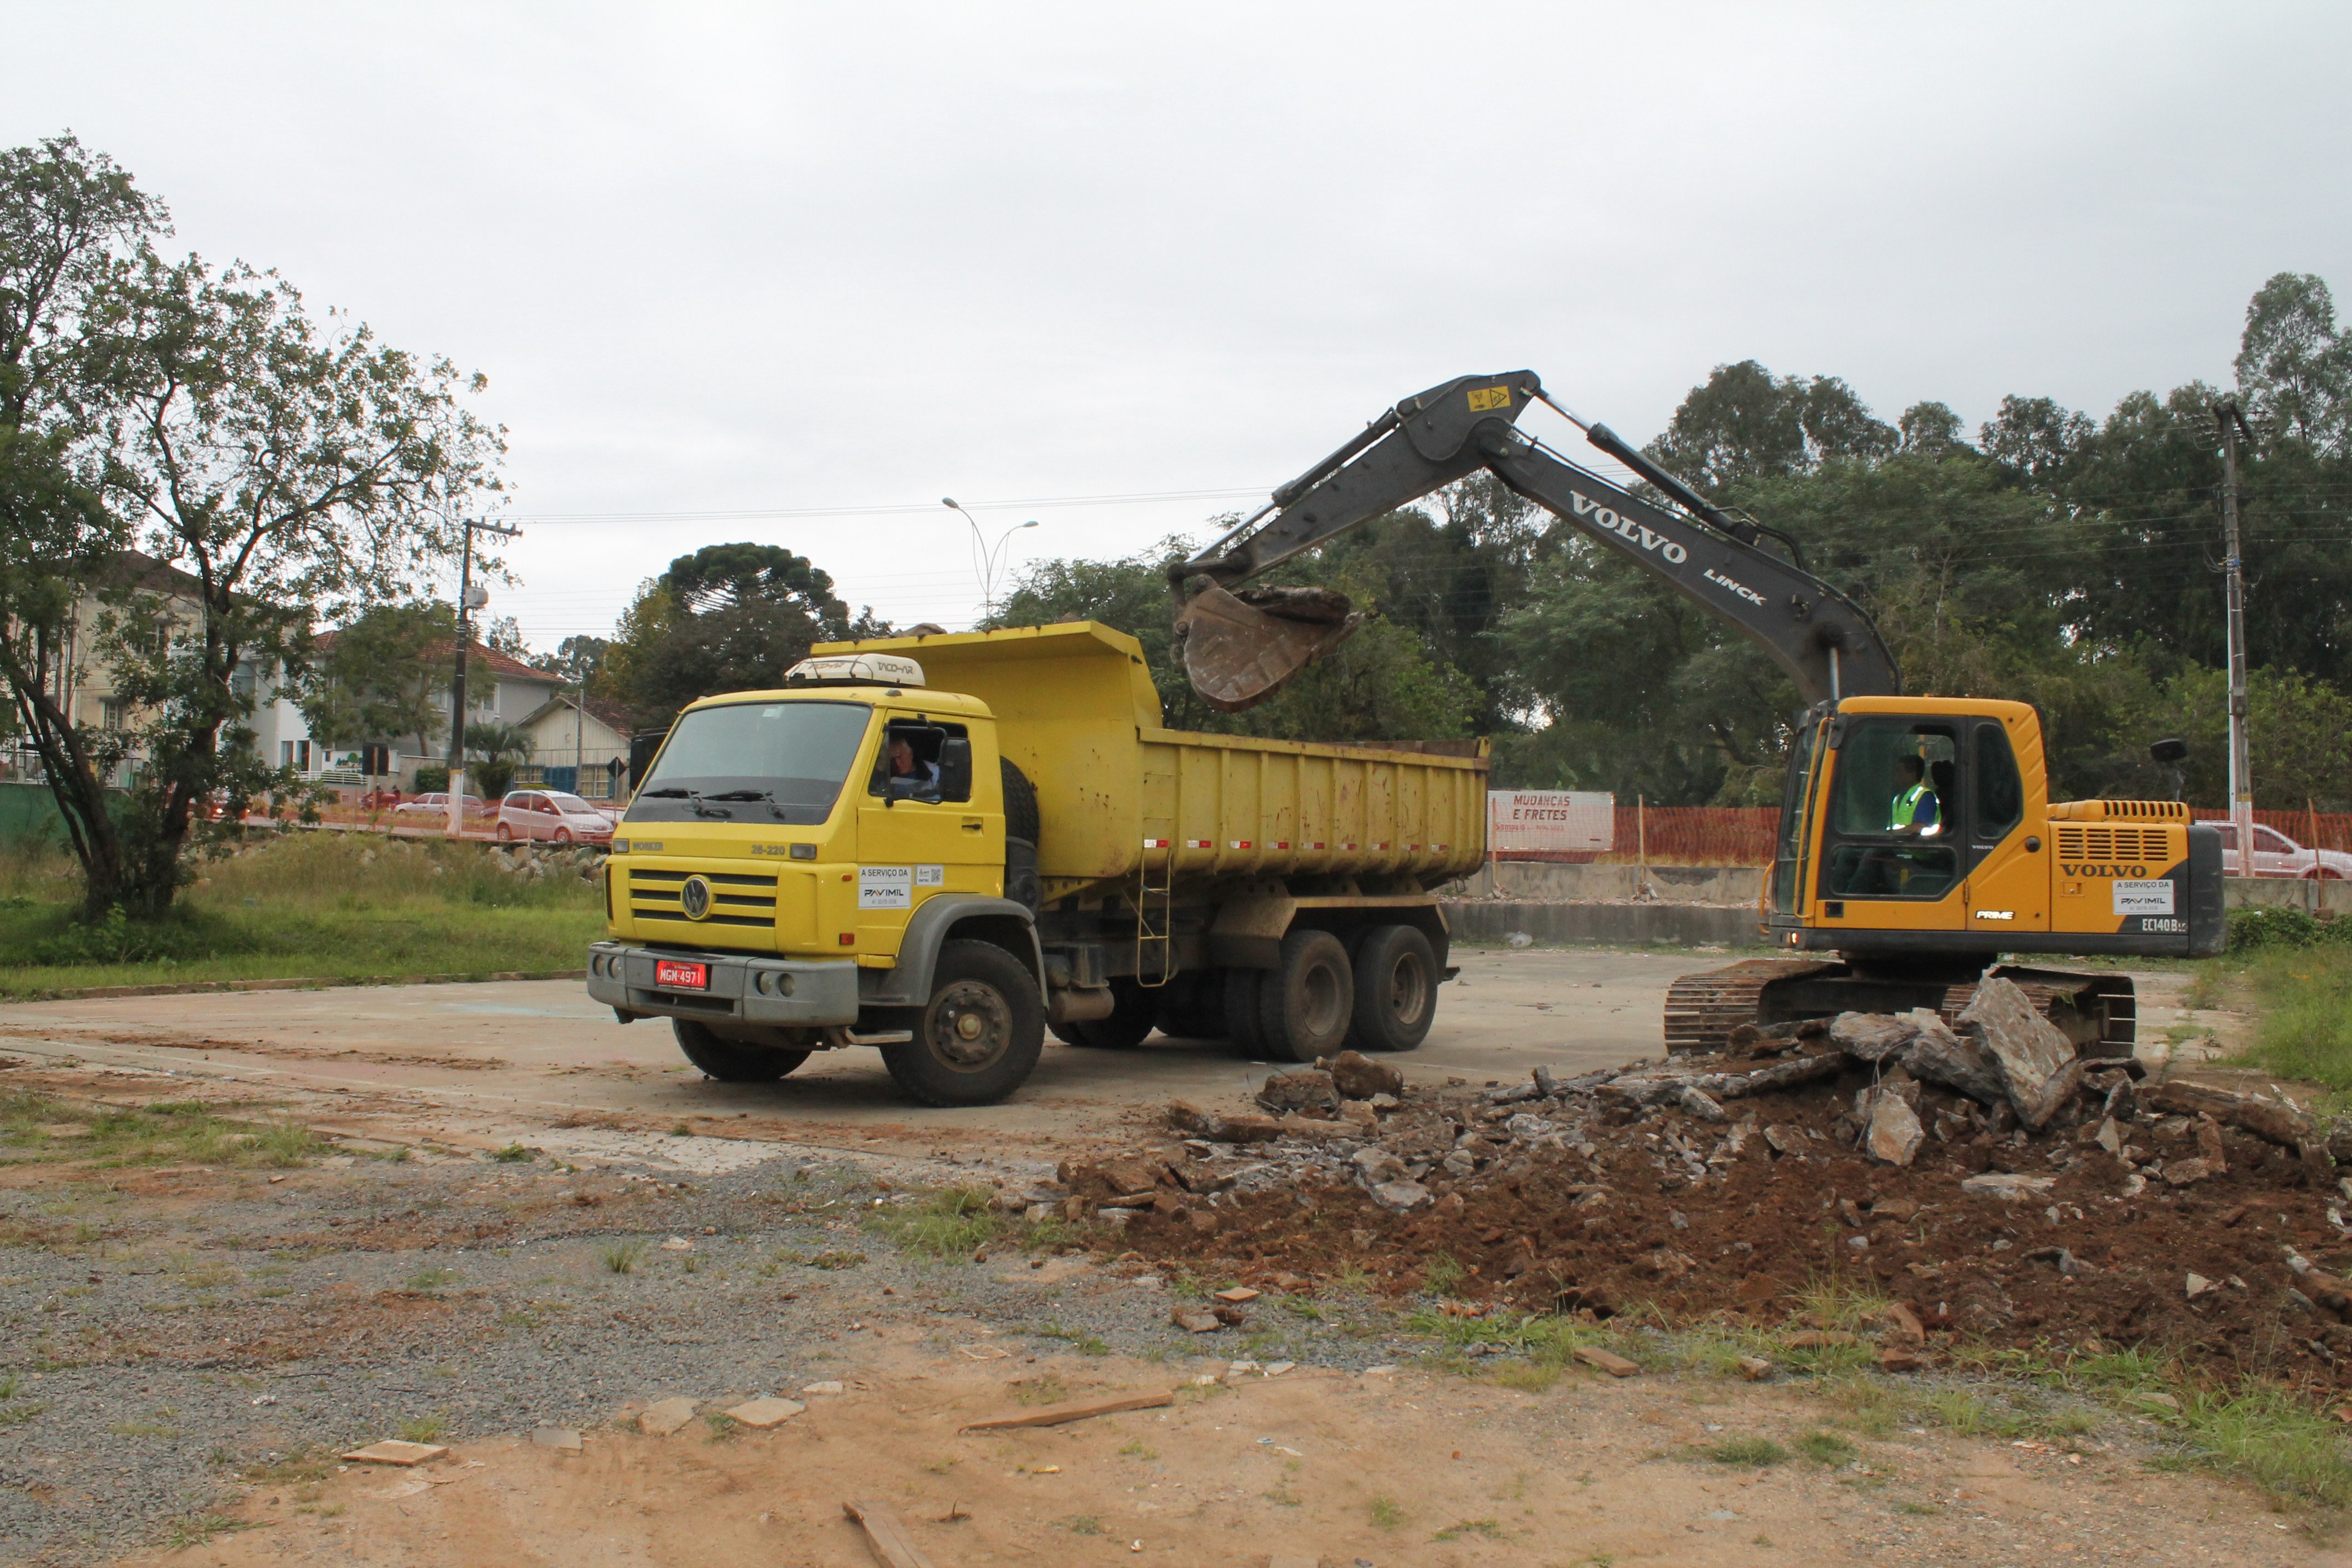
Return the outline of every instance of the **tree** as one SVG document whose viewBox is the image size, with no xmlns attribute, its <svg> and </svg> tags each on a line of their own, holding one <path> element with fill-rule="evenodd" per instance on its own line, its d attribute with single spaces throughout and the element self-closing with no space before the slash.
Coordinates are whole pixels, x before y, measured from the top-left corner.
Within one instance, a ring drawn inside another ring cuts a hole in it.
<svg viewBox="0 0 2352 1568">
<path fill-rule="evenodd" d="M 1032 563 L 986 625 L 998 627 L 1093 619 L 1138 637 L 1160 697 L 1164 721 L 1171 728 L 1311 741 L 1459 738 L 1467 735 L 1480 697 L 1476 685 L 1434 657 L 1419 633 L 1381 613 L 1378 575 L 1369 569 L 1350 574 L 1349 563 L 1332 559 L 1292 563 L 1276 580 L 1309 581 L 1347 593 L 1368 616 L 1367 624 L 1345 643 L 1301 673 L 1274 699 L 1242 714 L 1213 710 L 1192 690 L 1175 647 L 1167 568 L 1194 553 L 1190 541 L 1172 535 L 1147 552 L 1110 562 L 1051 560 Z"/>
<path fill-rule="evenodd" d="M 465 729 L 465 745 L 469 757 L 481 765 L 468 770 L 468 779 L 485 801 L 492 801 L 509 793 L 517 764 L 529 760 L 535 752 L 535 741 L 521 727 L 494 720 L 470 721 Z"/>
<path fill-rule="evenodd" d="M 604 670 L 612 644 L 610 639 L 586 635 L 574 635 L 562 639 L 553 657 L 541 666 L 562 674 L 567 679 L 584 680 L 592 692 L 602 694 Z"/>
<path fill-rule="evenodd" d="M 523 638 L 516 616 L 507 616 L 491 618 L 484 637 L 484 644 L 489 650 L 525 663 L 531 662 L 530 651 Z"/>
<path fill-rule="evenodd" d="M 1665 432 L 1643 450 L 1649 457 L 1709 493 L 1738 479 L 1806 472 L 1830 458 L 1878 458 L 1895 449 L 1898 433 L 1875 419 L 1849 385 L 1837 377 L 1776 377 L 1757 361 L 1717 366 L 1706 383 L 1692 391 L 1676 409 Z"/>
<path fill-rule="evenodd" d="M 68 841 L 85 861 L 118 862 L 121 855 L 102 784 L 122 760 L 121 737 L 78 720 L 68 697 L 81 677 L 72 624 L 87 584 L 105 579 L 129 543 L 129 529 L 106 506 L 107 465 L 97 433 L 111 410 L 94 366 L 92 345 L 133 253 L 169 223 L 162 205 L 136 188 L 129 174 L 68 135 L 0 153 L 0 680 L 5 681 L 13 730 L 34 749 L 57 796 Z"/>
<path fill-rule="evenodd" d="M 44 300 L 37 308 L 14 307 L 15 363 L 53 368 L 8 424 L 42 432 L 47 468 L 21 466 L 7 492 L 76 496 L 27 517 L 37 542 L 10 561 L 11 647 L 43 646 L 42 622 L 89 586 L 103 606 L 88 640 L 127 713 L 124 743 L 136 766 L 126 810 L 108 811 L 106 753 L 60 705 L 40 695 L 38 669 L 12 655 L 4 671 L 25 727 L 41 754 L 83 866 L 89 906 L 151 915 L 167 909 L 182 879 L 181 854 L 208 802 L 239 802 L 286 779 L 256 753 L 247 724 L 255 696 L 236 677 L 242 664 L 300 671 L 314 619 L 408 595 L 459 548 L 458 518 L 497 489 L 504 437 L 459 405 L 482 381 L 380 343 L 369 329 L 331 314 L 314 320 L 289 282 L 238 263 L 217 268 L 195 256 L 168 262 L 152 248 L 163 217 L 108 161 L 63 140 L 11 153 L 0 172 L 0 232 L 12 237 L 0 264 L 8 297 Z M 172 574 L 104 568 L 132 545 Z"/>
<path fill-rule="evenodd" d="M 660 577 L 644 583 L 604 653 L 604 679 L 612 695 L 666 721 L 687 704 L 712 692 L 773 688 L 814 643 L 887 635 L 888 626 L 863 609 L 855 617 L 835 595 L 832 579 L 806 559 L 779 546 L 738 543 L 709 546 L 674 560 Z"/>
<path fill-rule="evenodd" d="M 428 754 L 447 726 L 447 702 L 452 674 L 450 652 L 457 637 L 455 611 L 447 604 L 434 602 L 379 606 L 363 612 L 323 639 L 296 688 L 296 699 L 313 737 L 332 747 L 413 741 L 405 749 L 417 755 Z"/>
</svg>

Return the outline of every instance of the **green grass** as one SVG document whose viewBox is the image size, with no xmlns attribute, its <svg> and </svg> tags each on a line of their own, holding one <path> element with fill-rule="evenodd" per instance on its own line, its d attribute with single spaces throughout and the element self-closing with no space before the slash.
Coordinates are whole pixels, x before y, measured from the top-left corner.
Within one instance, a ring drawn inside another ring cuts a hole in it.
<svg viewBox="0 0 2352 1568">
<path fill-rule="evenodd" d="M 2260 1015 L 2252 1041 L 2242 1062 L 2281 1077 L 2322 1085 L 2339 1091 L 2352 1090 L 2352 942 L 2332 942 L 2302 949 L 2273 949 L 2256 952 L 2246 964 L 2245 978 L 2253 994 Z"/>
<path fill-rule="evenodd" d="M 1841 1466 L 1851 1462 L 1857 1457 L 1858 1451 L 1853 1443 L 1832 1433 L 1815 1431 L 1801 1436 L 1795 1442 L 1796 1452 L 1809 1459 L 1826 1466 Z"/>
<path fill-rule="evenodd" d="M 608 1272 L 623 1275 L 633 1274 L 646 1252 L 646 1245 L 639 1239 L 614 1244 L 604 1248 L 599 1256 Z"/>
<path fill-rule="evenodd" d="M 888 1239 L 902 1249 L 939 1258 L 966 1258 L 988 1242 L 1013 1241 L 1030 1250 L 1055 1246 L 1068 1238 L 1069 1230 L 1058 1218 L 1032 1225 L 1019 1214 L 994 1209 L 992 1190 L 980 1187 L 939 1188 L 911 1204 L 891 1204 L 866 1211 L 866 1227 Z"/>
<path fill-rule="evenodd" d="M 300 831 L 223 858 L 189 864 L 195 879 L 163 920 L 83 921 L 79 872 L 68 856 L 21 849 L 0 858 L 0 999 L 23 999 L 85 987 L 269 978 L 356 979 L 577 968 L 585 944 L 604 934 L 603 891 L 571 873 L 523 878 L 499 869 L 487 846 Z"/>
<path fill-rule="evenodd" d="M 403 1440 L 421 1444 L 436 1443 L 448 1427 L 446 1416 L 438 1413 L 403 1420 L 397 1426 L 397 1434 Z"/>
<path fill-rule="evenodd" d="M 1405 1523 L 1407 1516 L 1400 1504 L 1391 1497 L 1382 1494 L 1372 1497 L 1368 1505 L 1368 1516 L 1374 1526 L 1386 1530 L 1395 1529 Z"/>
<path fill-rule="evenodd" d="M 1505 1534 L 1498 1521 L 1492 1519 L 1478 1519 L 1459 1521 L 1435 1532 L 1433 1539 L 1437 1542 L 1451 1542 L 1462 1540 L 1474 1535 L 1486 1540 L 1498 1541 L 1505 1539 Z"/>
<path fill-rule="evenodd" d="M 1791 1457 L 1789 1450 L 1774 1440 L 1760 1436 L 1724 1440 L 1701 1449 L 1700 1453 L 1707 1459 L 1722 1465 L 1755 1468 L 1766 1467 L 1784 1463 Z"/>
<path fill-rule="evenodd" d="M 91 1109 L 31 1092 L 0 1092 L 0 1151 L 13 1161 L 81 1161 L 116 1166 L 193 1163 L 214 1166 L 291 1168 L 304 1163 L 329 1147 L 322 1140 L 291 1122 L 239 1120 L 223 1116 L 198 1101 L 154 1102 L 142 1109 Z M 68 1127 L 87 1128 L 86 1132 L 65 1133 Z"/>
</svg>

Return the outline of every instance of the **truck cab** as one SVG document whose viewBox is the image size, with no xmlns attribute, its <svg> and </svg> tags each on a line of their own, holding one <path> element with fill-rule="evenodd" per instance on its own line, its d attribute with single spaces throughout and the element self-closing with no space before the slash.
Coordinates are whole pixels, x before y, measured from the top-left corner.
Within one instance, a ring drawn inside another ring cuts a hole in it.
<svg viewBox="0 0 2352 1568">
<path fill-rule="evenodd" d="M 911 1046 L 926 1023 L 945 1032 L 939 1049 L 902 1053 L 932 1097 L 994 1099 L 1025 1076 L 1042 1043 L 1044 977 L 1028 908 L 1003 896 L 1009 867 L 996 724 L 985 704 L 971 696 L 924 689 L 914 660 L 877 656 L 803 661 L 781 689 L 728 694 L 695 702 L 679 716 L 614 837 L 607 879 L 608 939 L 591 949 L 589 992 L 625 1018 L 670 1016 L 688 1057 L 714 1078 L 742 1082 L 781 1079 L 817 1048 L 852 1045 Z M 953 969 L 983 971 L 937 1019 L 925 1016 L 943 950 Z"/>
</svg>

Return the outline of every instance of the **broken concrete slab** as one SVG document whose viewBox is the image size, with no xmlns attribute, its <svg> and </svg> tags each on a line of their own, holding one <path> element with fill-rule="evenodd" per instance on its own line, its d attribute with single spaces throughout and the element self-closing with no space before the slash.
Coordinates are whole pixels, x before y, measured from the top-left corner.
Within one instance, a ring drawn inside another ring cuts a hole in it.
<svg viewBox="0 0 2352 1568">
<path fill-rule="evenodd" d="M 672 1397 L 658 1401 L 647 1406 L 637 1417 L 640 1431 L 651 1436 L 665 1436 L 677 1433 L 693 1419 L 698 1402 L 685 1397 Z"/>
<path fill-rule="evenodd" d="M 1427 1187 L 1417 1182 L 1410 1180 L 1395 1180 L 1376 1185 L 1371 1190 L 1371 1197 L 1382 1207 L 1399 1213 L 1408 1212 L 1433 1202 L 1433 1196 Z"/>
<path fill-rule="evenodd" d="M 2076 1055 L 2071 1041 L 2039 1011 L 2029 995 L 2013 982 L 1997 976 L 1982 980 L 1958 1022 L 1992 1055 L 2010 1101 L 2021 1116 L 2042 1103 L 2044 1088 Z"/>
<path fill-rule="evenodd" d="M 1916 1113 L 1902 1097 L 1882 1089 L 1874 1098 L 1865 1139 L 1866 1151 L 1873 1159 L 1899 1167 L 1908 1167 L 1927 1137 Z"/>
<path fill-rule="evenodd" d="M 531 1440 L 534 1445 L 566 1452 L 580 1452 L 583 1447 L 581 1434 L 575 1429 L 542 1426 L 534 1429 Z"/>
<path fill-rule="evenodd" d="M 803 1413 L 807 1407 L 799 1401 L 772 1396 L 754 1399 L 729 1408 L 724 1414 L 740 1424 L 757 1429 L 768 1429 Z"/>
<path fill-rule="evenodd" d="M 406 1467 L 421 1464 L 446 1455 L 448 1450 L 445 1446 L 387 1438 L 342 1454 L 341 1458 L 350 1461 Z"/>
<path fill-rule="evenodd" d="M 825 1380 L 803 1386 L 799 1392 L 812 1395 L 840 1395 L 845 1392 L 845 1385 L 838 1380 Z"/>
<path fill-rule="evenodd" d="M 1917 1023 L 1906 1016 L 1850 1012 L 1840 1014 L 1832 1020 L 1829 1031 L 1830 1041 L 1847 1055 L 1864 1062 L 1876 1063 L 1893 1058 L 1908 1047 L 1918 1032 Z"/>
<path fill-rule="evenodd" d="M 1976 1195 L 1990 1195 L 2008 1201 L 2018 1201 L 2036 1197 L 2048 1193 L 2056 1184 L 2056 1177 L 2000 1173 L 1984 1173 L 1965 1177 L 1960 1184 L 1962 1192 Z"/>
<path fill-rule="evenodd" d="M 1215 1331 L 1223 1326 L 1218 1318 L 1211 1312 L 1178 1307 L 1171 1310 L 1171 1321 L 1175 1326 L 1195 1334 Z"/>
</svg>

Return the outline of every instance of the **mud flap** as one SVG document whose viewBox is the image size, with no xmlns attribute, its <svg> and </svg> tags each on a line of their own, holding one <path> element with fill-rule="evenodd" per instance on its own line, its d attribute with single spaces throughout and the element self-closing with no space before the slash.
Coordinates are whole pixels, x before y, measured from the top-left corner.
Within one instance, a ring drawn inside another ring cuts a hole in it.
<svg viewBox="0 0 2352 1568">
<path fill-rule="evenodd" d="M 1215 709 L 1229 712 L 1244 711 L 1271 698 L 1307 667 L 1353 635 L 1364 617 L 1351 612 L 1346 596 L 1320 589 L 1250 589 L 1240 596 L 1212 584 L 1189 600 L 1175 619 L 1187 676 L 1201 697 Z"/>
</svg>

